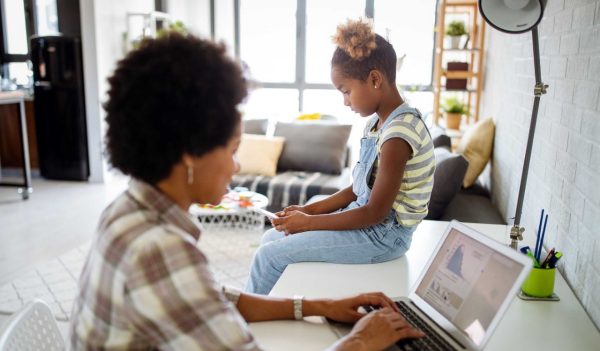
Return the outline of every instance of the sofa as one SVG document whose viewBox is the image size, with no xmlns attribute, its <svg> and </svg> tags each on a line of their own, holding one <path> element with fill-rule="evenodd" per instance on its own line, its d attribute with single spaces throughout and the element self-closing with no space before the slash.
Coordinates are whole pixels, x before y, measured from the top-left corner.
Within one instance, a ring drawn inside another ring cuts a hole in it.
<svg viewBox="0 0 600 351">
<path fill-rule="evenodd" d="M 351 172 L 351 152 L 348 142 L 351 126 L 337 123 L 333 118 L 322 120 L 297 121 L 288 123 L 277 122 L 271 127 L 267 119 L 254 119 L 244 120 L 244 132 L 238 155 L 241 165 L 241 172 L 234 176 L 231 187 L 243 187 L 264 195 L 269 199 L 268 210 L 274 212 L 278 211 L 289 205 L 304 204 L 314 196 L 332 194 L 350 185 L 352 181 Z M 270 165 L 271 169 L 266 171 L 264 166 L 256 170 L 256 165 L 265 161 L 255 157 L 270 153 L 274 156 Z M 250 143 L 261 144 L 264 146 L 254 147 Z M 283 142 L 281 146 L 276 143 L 277 138 Z M 278 147 L 281 147 L 280 154 L 276 152 Z"/>
<path fill-rule="evenodd" d="M 269 198 L 268 210 L 275 212 L 289 205 L 312 202 L 350 185 L 352 181 L 351 174 L 352 161 L 350 157 L 350 149 L 347 145 L 351 127 L 333 122 L 308 122 L 276 123 L 273 132 L 269 130 L 268 119 L 244 120 L 244 136 L 255 135 L 264 138 L 282 138 L 281 152 L 277 158 L 274 174 L 268 175 L 252 172 L 243 172 L 234 176 L 231 187 L 242 187 L 262 194 Z M 427 219 L 445 221 L 454 219 L 464 222 L 502 224 L 506 223 L 492 202 L 487 179 L 489 175 L 489 164 L 481 171 L 471 172 L 468 158 L 475 159 L 467 150 L 463 150 L 464 154 L 451 152 L 451 140 L 441 128 L 434 128 L 431 132 L 434 144 L 434 151 L 436 158 L 436 170 L 434 176 L 434 184 Z M 476 180 L 466 183 L 467 172 Z M 476 147 L 481 147 L 481 142 L 475 139 Z M 240 159 L 243 171 L 245 161 Z M 243 139 L 241 149 L 245 149 Z M 484 148 L 491 149 L 491 144 Z M 245 150 L 239 150 L 242 155 Z M 253 164 L 260 161 L 253 160 Z M 270 146 L 269 151 L 275 148 Z"/>
<path fill-rule="evenodd" d="M 489 162 L 481 160 L 484 168 L 480 171 L 475 170 L 471 176 L 474 180 L 466 182 L 465 177 L 470 166 L 468 158 L 475 164 L 477 160 L 468 152 L 464 155 L 464 150 L 468 145 L 463 147 L 462 153 L 452 152 L 451 140 L 442 128 L 433 128 L 431 132 L 434 143 L 434 151 L 436 158 L 436 170 L 434 176 L 434 186 L 430 202 L 429 213 L 426 219 L 448 221 L 454 219 L 462 222 L 475 223 L 506 224 L 506 222 L 492 202 L 490 188 L 490 178 L 491 166 Z M 486 147 L 491 156 L 491 143 Z M 478 147 L 482 147 L 480 141 L 474 140 Z M 470 140 L 466 140 L 463 144 L 468 144 Z M 490 121 L 485 121 L 488 126 Z"/>
</svg>

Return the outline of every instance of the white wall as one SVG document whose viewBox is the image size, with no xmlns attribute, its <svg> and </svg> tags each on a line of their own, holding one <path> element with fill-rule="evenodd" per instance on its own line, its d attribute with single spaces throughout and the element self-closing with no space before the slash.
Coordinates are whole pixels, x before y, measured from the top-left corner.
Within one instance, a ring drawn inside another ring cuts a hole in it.
<svg viewBox="0 0 600 351">
<path fill-rule="evenodd" d="M 130 0 L 126 1 L 114 0 L 81 0 L 81 19 L 85 85 L 86 93 L 86 106 L 90 165 L 90 182 L 102 182 L 106 176 L 107 166 L 102 154 L 104 147 L 103 137 L 104 133 L 104 112 L 101 104 L 106 100 L 107 79 L 112 73 L 118 60 L 123 57 L 123 34 L 126 30 L 126 12 L 151 12 L 154 8 L 154 0 Z"/>
<path fill-rule="evenodd" d="M 167 4 L 167 12 L 171 15 L 174 20 L 181 20 L 186 26 L 190 32 L 190 33 L 203 38 L 210 38 L 211 33 L 210 30 L 210 0 L 169 0 Z"/>
<path fill-rule="evenodd" d="M 596 325 L 600 326 L 600 251 L 600 115 L 600 0 L 550 0 L 539 29 L 542 72 L 542 80 L 550 86 L 548 93 L 542 97 L 535 136 L 521 224 L 526 228 L 525 236 L 534 236 L 542 207 L 550 213 L 546 237 L 546 248 L 554 247 L 565 253 L 559 267 Z M 489 28 L 488 33 L 484 94 L 482 105 L 483 116 L 492 116 L 497 122 L 493 161 L 492 188 L 494 200 L 506 219 L 514 216 L 533 101 L 534 82 L 531 33 L 510 36 Z"/>
</svg>

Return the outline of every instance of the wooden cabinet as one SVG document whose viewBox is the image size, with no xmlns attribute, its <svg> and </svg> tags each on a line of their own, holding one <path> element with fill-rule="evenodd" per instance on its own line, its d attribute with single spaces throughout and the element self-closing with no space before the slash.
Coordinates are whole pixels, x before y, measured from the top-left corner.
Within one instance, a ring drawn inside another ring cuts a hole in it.
<svg viewBox="0 0 600 351">
<path fill-rule="evenodd" d="M 18 110 L 19 106 L 16 104 L 0 105 L 0 163 L 2 167 L 13 167 L 18 168 L 22 167 L 21 140 L 21 135 L 19 127 L 19 115 Z M 25 104 L 27 131 L 30 161 L 31 168 L 38 168 L 38 156 L 35 120 L 33 104 L 33 101 L 27 100 Z"/>
<path fill-rule="evenodd" d="M 478 10 L 477 0 L 440 0 L 438 5 L 437 14 L 434 71 L 434 104 L 433 115 L 435 123 L 445 126 L 442 108 L 445 99 L 450 96 L 456 97 L 466 105 L 468 112 L 463 118 L 467 125 L 479 120 L 479 109 L 482 86 L 482 81 L 485 27 L 485 23 Z M 449 41 L 450 37 L 446 33 L 447 25 L 455 20 L 463 23 L 468 35 L 464 35 L 457 48 L 451 48 Z"/>
</svg>

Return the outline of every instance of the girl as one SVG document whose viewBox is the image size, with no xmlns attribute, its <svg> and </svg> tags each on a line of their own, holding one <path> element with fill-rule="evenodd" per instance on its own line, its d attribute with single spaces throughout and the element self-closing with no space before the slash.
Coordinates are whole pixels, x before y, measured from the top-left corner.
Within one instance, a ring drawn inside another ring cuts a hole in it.
<svg viewBox="0 0 600 351">
<path fill-rule="evenodd" d="M 335 87 L 343 94 L 344 104 L 363 117 L 374 115 L 368 122 L 361 140 L 360 157 L 353 171 L 353 184 L 321 201 L 303 206 L 290 206 L 278 213 L 279 218 L 271 220 L 274 227 L 263 235 L 262 244 L 255 254 L 246 291 L 267 295 L 289 263 L 312 261 L 353 264 L 384 262 L 400 257 L 409 249 L 413 232 L 422 219 L 426 216 L 433 182 L 434 166 L 433 144 L 427 128 L 418 110 L 410 107 L 403 101 L 395 84 L 396 54 L 391 44 L 374 32 L 367 22 L 349 20 L 346 24 L 338 26 L 334 41 L 337 46 L 332 58 L 331 79 Z"/>
</svg>

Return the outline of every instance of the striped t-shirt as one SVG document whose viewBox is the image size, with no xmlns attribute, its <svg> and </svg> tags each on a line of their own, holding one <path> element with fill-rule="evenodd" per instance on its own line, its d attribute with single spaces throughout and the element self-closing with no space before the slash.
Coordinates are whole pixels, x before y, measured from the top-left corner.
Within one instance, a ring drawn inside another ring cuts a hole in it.
<svg viewBox="0 0 600 351">
<path fill-rule="evenodd" d="M 393 205 L 397 215 L 398 222 L 405 226 L 416 226 L 427 215 L 429 202 L 433 185 L 435 162 L 432 140 L 425 124 L 420 118 L 411 114 L 404 114 L 396 118 L 387 125 L 384 130 L 365 130 L 365 136 L 379 136 L 377 146 L 378 156 L 374 163 L 369 184 L 371 188 L 374 183 L 379 165 L 379 156 L 383 143 L 393 138 L 401 138 L 409 144 L 412 150 L 412 154 L 406 164 L 402 182 Z"/>
</svg>

